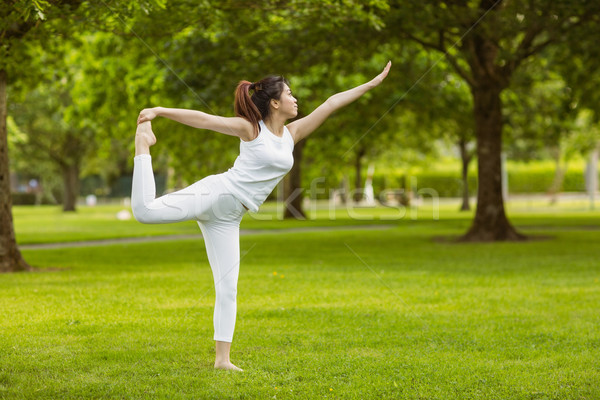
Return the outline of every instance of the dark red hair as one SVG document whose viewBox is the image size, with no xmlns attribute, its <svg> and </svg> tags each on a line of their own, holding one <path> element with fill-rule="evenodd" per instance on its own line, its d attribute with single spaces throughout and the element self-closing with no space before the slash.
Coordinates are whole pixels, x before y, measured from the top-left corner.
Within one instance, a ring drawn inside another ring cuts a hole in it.
<svg viewBox="0 0 600 400">
<path fill-rule="evenodd" d="M 244 118 L 252 124 L 258 132 L 259 121 L 267 118 L 270 113 L 270 99 L 279 100 L 284 88 L 284 84 L 289 84 L 285 78 L 281 76 L 269 76 L 255 83 L 247 81 L 240 81 L 235 92 L 235 99 L 234 108 L 236 116 Z M 252 95 L 249 94 L 252 89 Z"/>
</svg>

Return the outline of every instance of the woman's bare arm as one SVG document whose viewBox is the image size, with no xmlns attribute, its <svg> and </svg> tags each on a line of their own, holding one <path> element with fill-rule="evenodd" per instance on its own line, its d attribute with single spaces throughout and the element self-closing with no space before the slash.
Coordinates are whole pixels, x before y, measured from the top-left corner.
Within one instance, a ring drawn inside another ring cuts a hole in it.
<svg viewBox="0 0 600 400">
<path fill-rule="evenodd" d="M 315 109 L 312 113 L 305 117 L 295 121 L 287 125 L 290 132 L 294 138 L 294 142 L 296 143 L 308 136 L 315 130 L 335 111 L 351 103 L 360 97 L 368 91 L 379 85 L 386 77 L 391 67 L 391 60 L 386 66 L 382 72 L 370 81 L 366 83 L 346 91 L 335 94 L 328 98 L 325 102 Z"/>
<path fill-rule="evenodd" d="M 142 110 L 139 115 L 138 120 L 138 124 L 151 120 L 159 116 L 164 117 L 195 128 L 211 130 L 228 135 L 237 136 L 245 140 L 250 140 L 254 134 L 254 129 L 249 121 L 240 117 L 226 117 L 218 116 L 194 110 L 159 107 L 155 107 Z"/>
</svg>

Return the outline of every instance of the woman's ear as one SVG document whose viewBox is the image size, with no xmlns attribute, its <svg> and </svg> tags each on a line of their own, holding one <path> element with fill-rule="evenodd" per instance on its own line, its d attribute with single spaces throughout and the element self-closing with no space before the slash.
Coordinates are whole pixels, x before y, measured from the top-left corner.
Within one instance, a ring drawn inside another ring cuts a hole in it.
<svg viewBox="0 0 600 400">
<path fill-rule="evenodd" d="M 270 105 L 276 110 L 279 108 L 279 101 L 275 99 L 271 99 L 270 101 Z"/>
</svg>

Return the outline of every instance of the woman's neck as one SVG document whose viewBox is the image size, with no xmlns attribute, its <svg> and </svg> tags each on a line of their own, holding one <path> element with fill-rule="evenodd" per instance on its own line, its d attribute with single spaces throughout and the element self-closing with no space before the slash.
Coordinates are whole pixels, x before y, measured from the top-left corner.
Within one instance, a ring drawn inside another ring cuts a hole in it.
<svg viewBox="0 0 600 400">
<path fill-rule="evenodd" d="M 283 135 L 283 131 L 286 120 L 275 115 L 271 115 L 268 119 L 263 120 L 266 126 L 272 133 L 276 135 L 281 136 Z"/>
</svg>

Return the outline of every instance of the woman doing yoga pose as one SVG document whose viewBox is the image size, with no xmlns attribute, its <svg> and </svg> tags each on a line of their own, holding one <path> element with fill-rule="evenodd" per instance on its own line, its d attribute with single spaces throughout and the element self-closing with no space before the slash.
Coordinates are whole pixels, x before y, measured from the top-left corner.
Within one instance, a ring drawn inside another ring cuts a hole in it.
<svg viewBox="0 0 600 400">
<path fill-rule="evenodd" d="M 383 71 L 369 82 L 330 97 L 310 114 L 286 125 L 286 121 L 297 116 L 297 103 L 285 79 L 279 76 L 270 76 L 254 83 L 242 80 L 235 91 L 235 107 L 236 117 L 223 117 L 192 110 L 157 107 L 145 109 L 140 112 L 137 123 L 132 192 L 132 208 L 134 216 L 139 222 L 151 224 L 196 220 L 201 230 L 214 279 L 216 298 L 214 312 L 214 339 L 216 343 L 215 368 L 241 370 L 230 362 L 230 348 L 233 337 L 236 315 L 236 299 L 240 257 L 239 240 L 239 228 L 242 217 L 249 210 L 256 212 L 278 183 L 293 166 L 293 146 L 312 133 L 336 110 L 347 105 L 381 83 L 387 75 L 391 66 L 389 61 Z M 158 116 L 165 117 L 196 128 L 206 129 L 240 138 L 240 153 L 231 169 L 223 173 L 207 176 L 186 188 L 157 198 L 149 148 L 157 142 L 151 127 L 151 120 Z"/>
</svg>

